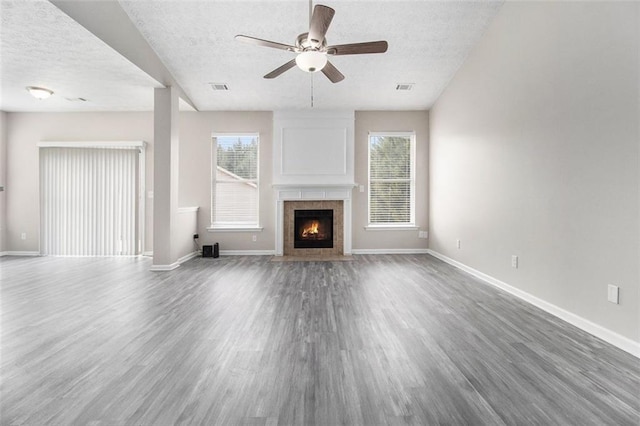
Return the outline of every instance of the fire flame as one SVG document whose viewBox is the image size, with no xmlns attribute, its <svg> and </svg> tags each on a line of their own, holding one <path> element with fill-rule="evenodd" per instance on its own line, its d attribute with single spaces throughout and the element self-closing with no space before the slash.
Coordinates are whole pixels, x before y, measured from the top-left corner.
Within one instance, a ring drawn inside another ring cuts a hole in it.
<svg viewBox="0 0 640 426">
<path fill-rule="evenodd" d="M 318 233 L 319 222 L 314 220 L 315 221 L 312 221 L 308 227 L 303 228 L 302 235 L 303 238 L 309 237 L 313 235 L 317 235 Z"/>
</svg>

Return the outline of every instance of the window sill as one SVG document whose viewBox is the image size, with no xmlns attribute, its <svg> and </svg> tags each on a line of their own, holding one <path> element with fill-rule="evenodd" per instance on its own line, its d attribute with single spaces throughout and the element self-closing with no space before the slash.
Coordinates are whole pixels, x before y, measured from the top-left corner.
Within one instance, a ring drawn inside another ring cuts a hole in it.
<svg viewBox="0 0 640 426">
<path fill-rule="evenodd" d="M 225 226 L 213 225 L 206 228 L 208 232 L 262 232 L 264 228 L 256 225 L 254 226 Z"/>
<path fill-rule="evenodd" d="M 370 225 L 363 227 L 367 231 L 416 231 L 420 229 L 419 227 L 414 225 L 408 224 L 404 225 Z"/>
</svg>

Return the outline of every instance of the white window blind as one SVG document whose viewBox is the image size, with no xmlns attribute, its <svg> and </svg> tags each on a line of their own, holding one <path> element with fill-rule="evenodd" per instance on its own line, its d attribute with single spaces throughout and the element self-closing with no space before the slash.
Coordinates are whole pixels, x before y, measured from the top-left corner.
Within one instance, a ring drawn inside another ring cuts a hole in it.
<svg viewBox="0 0 640 426">
<path fill-rule="evenodd" d="M 41 221 L 42 231 L 41 252 L 46 255 L 77 256 L 98 256 L 137 255 L 137 245 L 138 149 L 110 149 L 55 147 L 40 147 Z"/>
<path fill-rule="evenodd" d="M 415 137 L 413 133 L 370 133 L 369 139 L 369 225 L 413 225 L 415 221 L 414 207 L 415 203 Z"/>
<path fill-rule="evenodd" d="M 258 227 L 259 222 L 259 181 L 258 177 L 259 145 L 259 134 L 214 134 L 213 138 L 214 156 L 213 166 L 212 205 L 212 228 Z"/>
</svg>

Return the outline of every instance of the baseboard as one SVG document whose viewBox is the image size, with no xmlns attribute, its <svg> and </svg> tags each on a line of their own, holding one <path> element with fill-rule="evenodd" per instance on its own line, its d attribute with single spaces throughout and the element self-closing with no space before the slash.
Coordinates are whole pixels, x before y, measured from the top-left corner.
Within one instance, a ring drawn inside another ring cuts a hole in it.
<svg viewBox="0 0 640 426">
<path fill-rule="evenodd" d="M 169 265 L 153 265 L 150 267 L 150 271 L 158 272 L 165 271 L 170 271 L 175 269 L 187 261 L 191 259 L 200 255 L 200 251 L 195 251 L 181 257 L 175 262 Z"/>
<path fill-rule="evenodd" d="M 0 256 L 41 256 L 40 252 L 36 251 L 7 251 L 3 252 L 0 252 Z"/>
<path fill-rule="evenodd" d="M 153 251 L 145 251 L 140 255 L 147 257 L 153 257 Z"/>
<path fill-rule="evenodd" d="M 275 250 L 220 250 L 220 255 L 223 256 L 247 255 L 263 256 L 266 255 L 275 255 Z"/>
<path fill-rule="evenodd" d="M 150 267 L 150 271 L 157 272 L 162 272 L 174 270 L 180 266 L 180 262 L 174 262 L 174 263 L 167 265 L 153 265 Z"/>
<path fill-rule="evenodd" d="M 360 254 L 428 254 L 430 249 L 352 249 L 351 254 L 357 255 Z"/>
<path fill-rule="evenodd" d="M 476 277 L 489 284 L 499 288 L 581 329 L 639 358 L 640 358 L 640 342 L 636 342 L 628 338 L 550 303 L 479 271 L 444 255 L 429 249 L 428 253 L 433 256 Z"/>
<path fill-rule="evenodd" d="M 178 259 L 177 263 L 181 264 L 193 258 L 200 256 L 202 254 L 198 251 L 194 251 Z"/>
</svg>

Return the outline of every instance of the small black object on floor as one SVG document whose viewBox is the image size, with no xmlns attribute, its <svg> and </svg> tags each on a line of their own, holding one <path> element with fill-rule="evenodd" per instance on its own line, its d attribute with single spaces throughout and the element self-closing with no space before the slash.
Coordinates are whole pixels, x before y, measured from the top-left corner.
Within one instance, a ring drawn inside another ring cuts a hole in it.
<svg viewBox="0 0 640 426">
<path fill-rule="evenodd" d="M 204 258 L 208 257 L 213 258 L 218 258 L 219 256 L 219 243 L 215 243 L 214 245 L 203 245 L 202 248 L 202 257 Z"/>
</svg>

